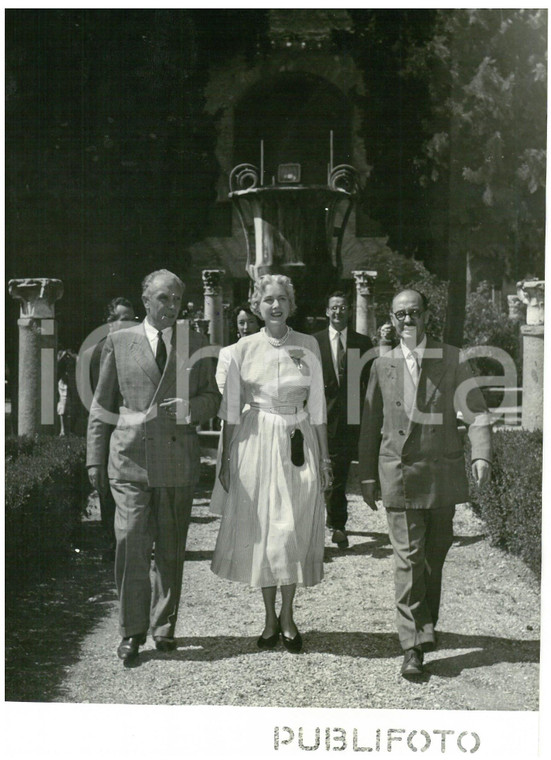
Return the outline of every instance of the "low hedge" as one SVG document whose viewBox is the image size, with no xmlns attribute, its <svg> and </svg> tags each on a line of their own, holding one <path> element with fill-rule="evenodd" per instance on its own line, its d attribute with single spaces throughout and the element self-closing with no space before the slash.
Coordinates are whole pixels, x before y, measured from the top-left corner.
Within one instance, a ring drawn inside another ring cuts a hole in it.
<svg viewBox="0 0 551 760">
<path fill-rule="evenodd" d="M 38 436 L 34 438 L 24 437 L 7 437 L 5 448 L 6 463 L 5 482 L 5 547 L 7 588 L 11 581 L 24 582 L 34 569 L 47 567 L 51 562 L 68 552 L 79 529 L 90 489 L 85 468 L 85 439 L 73 436 L 62 437 Z"/>
<path fill-rule="evenodd" d="M 491 482 L 480 490 L 475 486 L 469 469 L 469 475 L 472 507 L 486 525 L 490 542 L 521 558 L 540 579 L 541 575 L 542 478 L 542 457 L 543 437 L 541 431 L 514 430 L 497 430 L 494 434 L 494 457 Z"/>
</svg>

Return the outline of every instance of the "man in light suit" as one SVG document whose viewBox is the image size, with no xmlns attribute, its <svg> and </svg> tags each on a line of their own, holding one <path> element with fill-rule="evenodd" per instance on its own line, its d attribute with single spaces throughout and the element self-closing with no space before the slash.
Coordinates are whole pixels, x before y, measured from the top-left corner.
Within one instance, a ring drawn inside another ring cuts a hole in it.
<svg viewBox="0 0 551 760">
<path fill-rule="evenodd" d="M 147 317 L 140 325 L 112 333 L 107 337 L 102 354 L 99 380 L 90 411 L 88 430 L 87 465 L 92 486 L 99 491 L 105 489 L 107 478 L 116 504 L 115 525 L 116 540 L 115 575 L 120 603 L 119 621 L 122 639 L 117 651 L 126 666 L 134 663 L 150 627 L 157 649 L 167 652 L 176 648 L 174 635 L 181 590 L 185 548 L 194 488 L 199 476 L 199 448 L 195 425 L 206 421 L 216 414 L 220 399 L 214 376 L 213 359 L 193 360 L 193 353 L 206 345 L 203 337 L 176 322 L 184 290 L 183 281 L 167 270 L 158 270 L 145 277 L 142 286 L 142 297 Z M 175 396 L 183 380 L 189 392 Z M 189 353 L 181 352 L 183 330 Z M 153 543 L 155 547 L 154 563 L 150 567 Z M 153 590 L 149 579 L 152 568 Z"/>
<path fill-rule="evenodd" d="M 369 338 L 354 331 L 348 325 L 350 314 L 350 304 L 347 295 L 341 291 L 335 291 L 328 298 L 326 312 L 329 322 L 328 328 L 314 335 L 320 347 L 327 411 L 327 426 L 329 449 L 334 478 L 332 486 L 326 493 L 327 524 L 332 531 L 332 541 L 341 549 L 348 547 L 349 543 L 345 528 L 348 517 L 348 509 L 345 489 L 351 461 L 357 457 L 357 444 L 359 432 L 359 419 L 355 425 L 348 422 L 348 356 L 350 349 L 359 349 L 361 354 L 373 347 Z M 364 399 L 369 372 L 369 363 L 363 369 L 360 378 L 360 398 Z"/>
<path fill-rule="evenodd" d="M 491 425 L 485 402 L 468 365 L 457 348 L 428 339 L 425 332 L 429 306 L 424 295 L 414 290 L 405 290 L 395 296 L 392 305 L 391 320 L 401 344 L 373 362 L 364 408 L 359 444 L 359 470 L 363 499 L 372 509 L 376 509 L 376 490 L 380 487 L 394 553 L 394 573 L 398 631 L 404 657 L 401 672 L 406 679 L 423 675 L 423 654 L 436 646 L 435 629 L 439 612 L 443 563 L 453 540 L 453 520 L 456 504 L 469 500 L 462 439 L 457 426 L 457 410 L 462 410 L 471 443 L 473 476 L 479 487 L 489 480 L 491 465 Z"/>
</svg>

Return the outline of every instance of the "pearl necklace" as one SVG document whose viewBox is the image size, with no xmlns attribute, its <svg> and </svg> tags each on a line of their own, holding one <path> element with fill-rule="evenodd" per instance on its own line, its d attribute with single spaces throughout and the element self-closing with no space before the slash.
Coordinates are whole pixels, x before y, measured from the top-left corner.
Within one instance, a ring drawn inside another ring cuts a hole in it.
<svg viewBox="0 0 551 760">
<path fill-rule="evenodd" d="M 271 345 L 275 347 L 279 347 L 283 345 L 287 340 L 293 329 L 287 326 L 287 332 L 283 337 L 278 339 L 273 337 L 269 335 L 265 328 L 261 330 L 265 337 Z"/>
</svg>

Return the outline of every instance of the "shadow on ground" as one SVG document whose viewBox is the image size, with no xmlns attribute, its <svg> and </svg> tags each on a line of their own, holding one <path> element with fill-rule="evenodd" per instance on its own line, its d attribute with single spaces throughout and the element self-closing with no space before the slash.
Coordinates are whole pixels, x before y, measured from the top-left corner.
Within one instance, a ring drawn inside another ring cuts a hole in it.
<svg viewBox="0 0 551 760">
<path fill-rule="evenodd" d="M 449 632 L 439 633 L 439 646 L 426 663 L 425 681 L 432 675 L 446 678 L 458 676 L 463 670 L 490 666 L 500 663 L 539 662 L 540 641 L 527 641 L 488 636 L 466 635 Z M 303 654 L 320 654 L 369 660 L 400 658 L 401 652 L 396 634 L 391 633 L 303 631 L 304 645 Z M 256 637 L 222 636 L 207 636 L 203 637 L 184 637 L 177 639 L 177 650 L 169 654 L 160 653 L 152 648 L 142 650 L 135 667 L 153 660 L 167 659 L 185 662 L 193 661 L 208 662 L 218 661 L 249 654 L 263 656 L 270 654 L 259 650 L 256 645 Z M 450 654 L 450 650 L 463 650 L 457 654 Z M 280 643 L 275 651 L 284 649 Z"/>
<path fill-rule="evenodd" d="M 100 620 L 109 614 L 116 597 L 112 562 L 101 562 L 103 544 L 99 522 L 83 523 L 78 545 L 66 561 L 58 563 L 46 573 L 40 572 L 28 580 L 24 589 L 6 591 L 5 622 L 5 701 L 55 701 L 67 668 L 79 660 L 81 642 Z"/>
</svg>

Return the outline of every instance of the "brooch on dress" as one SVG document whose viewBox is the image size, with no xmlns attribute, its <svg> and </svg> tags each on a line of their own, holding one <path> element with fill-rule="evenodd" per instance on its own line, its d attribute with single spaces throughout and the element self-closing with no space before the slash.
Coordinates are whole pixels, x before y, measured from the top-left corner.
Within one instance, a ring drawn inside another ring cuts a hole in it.
<svg viewBox="0 0 551 760">
<path fill-rule="evenodd" d="M 290 357 L 301 373 L 304 367 L 308 371 L 308 365 L 301 360 L 305 355 L 304 351 L 299 349 L 295 349 L 288 352 Z"/>
</svg>

